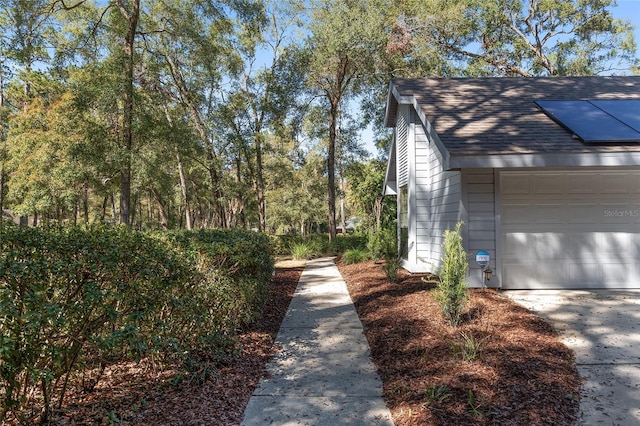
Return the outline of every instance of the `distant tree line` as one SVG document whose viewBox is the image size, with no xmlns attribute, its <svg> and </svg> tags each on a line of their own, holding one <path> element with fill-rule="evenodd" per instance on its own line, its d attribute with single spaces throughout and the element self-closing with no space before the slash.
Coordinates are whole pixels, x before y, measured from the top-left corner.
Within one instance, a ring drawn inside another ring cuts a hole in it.
<svg viewBox="0 0 640 426">
<path fill-rule="evenodd" d="M 382 125 L 385 94 L 391 77 L 442 76 L 503 76 L 582 75 L 638 72 L 638 62 L 631 24 L 611 17 L 614 0 L 500 1 L 456 0 L 407 1 L 371 0 L 312 0 L 306 1 L 226 0 L 0 0 L 0 207 L 33 223 L 68 222 L 81 225 L 99 222 L 122 223 L 139 229 L 254 228 L 262 231 L 307 233 L 324 230 L 334 239 L 338 228 L 353 214 L 378 227 L 382 200 L 380 195 L 389 136 Z M 375 160 L 367 160 L 360 135 L 366 126 L 372 127 L 379 151 Z"/>
</svg>

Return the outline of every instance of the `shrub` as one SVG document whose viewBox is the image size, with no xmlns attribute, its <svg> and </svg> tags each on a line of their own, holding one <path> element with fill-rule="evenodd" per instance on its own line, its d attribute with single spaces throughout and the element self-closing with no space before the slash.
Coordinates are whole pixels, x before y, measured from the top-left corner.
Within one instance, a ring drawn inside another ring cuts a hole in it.
<svg viewBox="0 0 640 426">
<path fill-rule="evenodd" d="M 342 261 L 346 264 L 351 264 L 363 262 L 369 258 L 369 254 L 366 250 L 358 249 L 350 249 L 345 251 L 342 257 Z"/>
<path fill-rule="evenodd" d="M 368 240 L 367 235 L 353 234 L 341 235 L 336 236 L 338 237 L 330 243 L 328 247 L 328 254 L 337 255 L 343 254 L 350 250 L 365 250 L 367 245 Z"/>
<path fill-rule="evenodd" d="M 149 356 L 184 362 L 201 359 L 206 362 L 216 362 L 234 353 L 233 338 L 238 328 L 255 318 L 262 309 L 273 269 L 269 240 L 263 235 L 242 231 L 213 231 L 147 234 L 120 228 L 97 227 L 87 230 L 76 228 L 20 228 L 6 224 L 0 230 L 0 391 L 3 395 L 0 407 L 0 423 L 10 411 L 24 423 L 35 421 L 34 415 L 27 415 L 24 406 L 41 407 L 41 420 L 45 420 L 54 405 L 61 406 L 72 371 L 123 359 L 136 360 Z"/>
<path fill-rule="evenodd" d="M 376 231 L 371 231 L 368 237 L 367 247 L 373 260 L 388 259 L 393 257 L 397 257 L 398 253 L 397 248 L 397 237 L 395 227 L 388 227 L 386 228 L 381 228 Z"/>
<path fill-rule="evenodd" d="M 293 245 L 291 249 L 291 254 L 294 259 L 298 260 L 307 259 L 311 259 L 318 253 L 310 243 L 301 242 Z"/>
<path fill-rule="evenodd" d="M 468 287 L 466 281 L 466 277 L 468 266 L 467 255 L 462 244 L 461 229 L 464 222 L 459 222 L 454 230 L 446 230 L 444 235 L 442 264 L 438 272 L 439 279 L 436 283 L 435 298 L 441 308 L 441 311 L 445 319 L 453 326 L 457 326 L 460 322 L 462 312 L 468 300 Z"/>
<path fill-rule="evenodd" d="M 400 258 L 396 255 L 390 255 L 385 258 L 385 262 L 383 266 L 384 271 L 388 280 L 393 283 L 397 283 L 399 280 Z"/>
</svg>

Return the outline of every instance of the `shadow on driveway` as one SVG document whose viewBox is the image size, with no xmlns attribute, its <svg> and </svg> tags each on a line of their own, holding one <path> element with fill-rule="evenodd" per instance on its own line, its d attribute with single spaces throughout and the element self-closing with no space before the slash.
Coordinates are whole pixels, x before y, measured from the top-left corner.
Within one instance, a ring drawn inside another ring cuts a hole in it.
<svg viewBox="0 0 640 426">
<path fill-rule="evenodd" d="M 578 423 L 584 425 L 640 425 L 640 291 L 617 290 L 522 290 L 503 292 L 508 297 L 534 311 L 547 320 L 556 328 L 564 343 L 575 352 L 577 367 L 583 380 Z"/>
</svg>

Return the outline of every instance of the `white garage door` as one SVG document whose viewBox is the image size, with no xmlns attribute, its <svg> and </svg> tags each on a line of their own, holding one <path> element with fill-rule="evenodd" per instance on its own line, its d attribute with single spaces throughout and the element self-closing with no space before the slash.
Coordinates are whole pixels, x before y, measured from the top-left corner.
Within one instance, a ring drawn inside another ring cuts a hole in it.
<svg viewBox="0 0 640 426">
<path fill-rule="evenodd" d="M 508 289 L 601 288 L 640 288 L 640 171 L 586 171 L 582 172 L 501 172 L 500 177 L 501 217 L 501 240 L 503 287 Z"/>
</svg>

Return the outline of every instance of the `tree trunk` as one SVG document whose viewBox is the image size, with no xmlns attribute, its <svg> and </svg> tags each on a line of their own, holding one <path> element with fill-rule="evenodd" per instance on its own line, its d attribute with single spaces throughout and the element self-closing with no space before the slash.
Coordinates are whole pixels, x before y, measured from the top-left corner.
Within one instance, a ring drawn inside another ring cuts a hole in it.
<svg viewBox="0 0 640 426">
<path fill-rule="evenodd" d="M 261 135 L 256 135 L 256 181 L 255 188 L 258 206 L 259 231 L 263 233 L 266 229 L 266 213 L 265 190 L 264 178 L 263 174 L 262 153 Z"/>
<path fill-rule="evenodd" d="M 337 232 L 336 227 L 336 202 L 335 179 L 335 159 L 336 137 L 336 126 L 338 110 L 339 98 L 336 96 L 331 99 L 330 113 L 329 118 L 329 142 L 327 163 L 328 181 L 328 204 L 329 214 L 328 218 L 329 228 L 329 238 L 330 242 L 335 240 Z"/>
<path fill-rule="evenodd" d="M 0 227 L 4 220 L 4 192 L 5 160 L 6 152 L 7 148 L 6 143 L 6 127 L 4 122 L 0 122 L 0 142 L 2 145 L 0 152 Z M 4 61 L 0 61 L 0 113 L 1 115 L 4 105 L 4 82 L 3 78 L 4 70 Z"/>
<path fill-rule="evenodd" d="M 180 154 L 176 148 L 176 156 L 179 175 L 180 183 L 180 188 L 183 200 L 185 213 L 186 229 L 191 231 L 193 228 L 193 221 L 191 209 L 190 202 L 188 195 L 188 191 L 186 179 L 183 166 Z"/>
<path fill-rule="evenodd" d="M 212 186 L 212 191 L 215 214 L 216 227 L 221 228 L 227 227 L 227 220 L 223 203 L 224 195 L 222 188 L 220 187 L 221 181 L 217 171 L 217 157 L 211 143 L 205 123 L 192 98 L 191 92 L 188 89 L 180 70 L 171 56 L 166 53 L 164 56 L 170 68 L 173 80 L 180 94 L 180 101 L 189 111 L 195 122 L 198 131 L 205 148 L 208 165 L 207 166 Z"/>
<path fill-rule="evenodd" d="M 166 207 L 161 195 L 157 189 L 153 188 L 151 192 L 155 200 L 158 207 L 158 210 L 162 227 L 164 230 L 168 229 L 168 217 L 166 213 Z"/>
<path fill-rule="evenodd" d="M 123 1 L 118 1 L 118 7 L 120 12 L 127 22 L 127 33 L 125 37 L 124 53 L 125 57 L 123 73 L 124 80 L 123 103 L 124 101 L 123 122 L 123 138 L 124 158 L 120 174 L 120 214 L 119 219 L 120 223 L 129 226 L 131 223 L 130 213 L 131 193 L 131 162 L 133 139 L 134 87 L 135 42 L 140 11 L 140 0 L 134 0 L 130 2 L 130 12 Z"/>
</svg>

